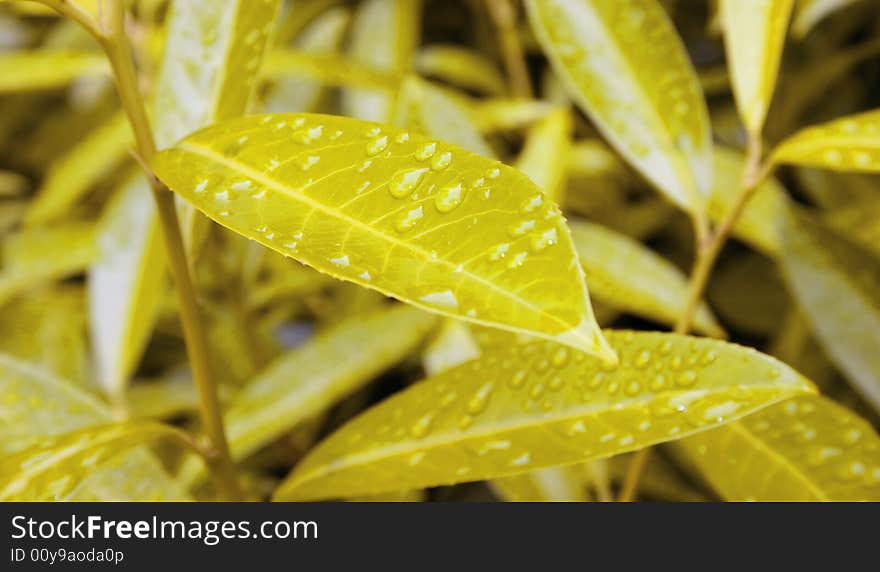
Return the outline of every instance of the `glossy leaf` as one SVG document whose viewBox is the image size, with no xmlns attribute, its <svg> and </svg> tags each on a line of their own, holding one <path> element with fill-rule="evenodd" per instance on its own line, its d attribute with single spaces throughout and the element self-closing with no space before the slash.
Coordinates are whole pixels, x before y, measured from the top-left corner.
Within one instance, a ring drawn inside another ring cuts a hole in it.
<svg viewBox="0 0 880 572">
<path fill-rule="evenodd" d="M 16 453 L 27 455 L 29 450 L 50 438 L 112 421 L 112 416 L 107 406 L 85 391 L 28 364 L 7 356 L 0 354 L 0 422 L 0 456 L 5 458 Z M 145 499 L 186 500 L 187 494 L 168 477 L 157 460 L 145 451 L 133 451 L 115 458 L 113 465 L 102 470 L 96 470 L 77 492 L 75 498 L 81 500 L 141 500 Z"/>
<path fill-rule="evenodd" d="M 826 351 L 829 357 L 848 378 L 867 401 L 880 411 L 880 354 L 876 351 L 880 344 L 880 260 L 870 252 L 806 217 L 799 217 L 792 214 L 787 221 L 784 235 L 785 239 L 781 260 L 787 285 L 804 312 L 815 335 Z"/>
<path fill-rule="evenodd" d="M 96 183 L 108 174 L 126 157 L 133 143 L 131 132 L 126 116 L 122 112 L 118 112 L 97 128 L 86 138 L 78 143 L 67 153 L 53 163 L 26 215 L 25 222 L 30 225 L 43 224 L 64 216 L 70 207 Z"/>
<path fill-rule="evenodd" d="M 22 452 L 0 459 L 0 501 L 13 501 L 66 500 L 71 498 L 83 484 L 88 482 L 93 473 L 111 465 L 113 458 L 137 446 L 165 438 L 174 437 L 180 438 L 180 431 L 169 426 L 150 422 L 128 422 L 130 423 L 93 426 L 46 440 Z"/>
<path fill-rule="evenodd" d="M 360 63 L 352 58 L 334 53 L 315 53 L 310 51 L 291 49 L 275 49 L 267 55 L 263 73 L 267 79 L 278 80 L 307 78 L 324 84 L 349 88 L 363 88 L 372 92 L 390 92 L 397 88 L 401 78 L 401 74 L 383 70 L 379 70 Z"/>
<path fill-rule="evenodd" d="M 605 332 L 622 361 L 616 368 L 548 342 L 500 346 L 483 357 L 436 375 L 397 394 L 357 417 L 317 446 L 280 487 L 274 497 L 279 500 L 332 498 L 347 494 L 367 494 L 393 489 L 422 487 L 506 476 L 555 465 L 571 464 L 621 453 L 705 430 L 793 396 L 813 391 L 809 382 L 776 360 L 748 349 L 718 341 L 657 333 Z"/>
<path fill-rule="evenodd" d="M 505 80 L 494 63 L 478 52 L 461 48 L 455 45 L 434 45 L 423 47 L 415 57 L 414 65 L 419 74 L 435 77 L 466 89 L 472 89 L 490 95 L 501 96 L 506 90 Z"/>
<path fill-rule="evenodd" d="M 67 85 L 77 78 L 109 75 L 109 66 L 105 57 L 99 52 L 73 51 L 44 51 L 9 52 L 0 53 L 0 93 L 11 93 L 59 88 Z"/>
<path fill-rule="evenodd" d="M 705 477 L 727 501 L 880 501 L 880 437 L 870 424 L 831 400 L 817 396 L 796 398 L 767 408 L 755 414 L 703 433 L 682 440 L 678 443 Z"/>
<path fill-rule="evenodd" d="M 583 221 L 569 220 L 575 247 L 583 264 L 591 290 L 598 301 L 618 309 L 667 324 L 674 324 L 685 308 L 687 295 L 687 278 L 678 268 L 634 239 L 596 224 Z M 711 336 L 721 337 L 725 333 L 704 303 L 699 306 L 694 319 L 694 328 Z"/>
<path fill-rule="evenodd" d="M 370 381 L 404 357 L 416 347 L 436 322 L 433 316 L 410 307 L 400 306 L 392 309 L 379 311 L 368 316 L 351 319 L 280 357 L 261 373 L 234 399 L 223 419 L 233 458 L 242 459 L 301 423 L 320 413 Z M 183 470 L 188 479 L 192 478 L 186 471 L 201 468 L 196 465 Z"/>
<path fill-rule="evenodd" d="M 874 173 L 880 172 L 880 152 L 877 147 L 880 136 L 880 109 L 846 117 L 816 126 L 806 128 L 796 133 L 779 144 L 772 154 L 771 160 L 777 163 L 782 163 L 823 168 L 838 171 L 848 171 Z"/>
<path fill-rule="evenodd" d="M 614 359 L 596 326 L 581 270 L 576 261 L 569 234 L 557 207 L 544 199 L 542 191 L 516 170 L 435 140 L 353 119 L 309 114 L 276 114 L 233 120 L 199 132 L 157 156 L 152 167 L 169 187 L 222 225 L 333 276 L 377 290 L 433 312 L 478 323 L 527 332 Z"/>
<path fill-rule="evenodd" d="M 365 0 L 359 3 L 350 32 L 349 53 L 351 58 L 367 67 L 400 75 L 409 65 L 419 38 L 419 22 L 422 0 Z M 362 119 L 388 123 L 393 115 L 394 98 L 392 94 L 382 90 L 347 89 L 343 94 L 342 104 L 346 115 Z"/>
<path fill-rule="evenodd" d="M 774 92 L 779 66 L 794 0 L 720 0 L 721 16 L 724 32 L 728 63 L 737 105 L 746 128 L 751 133 L 758 134 L 762 129 Z"/>
<path fill-rule="evenodd" d="M 557 107 L 557 105 L 542 101 L 526 99 L 493 98 L 474 104 L 474 114 L 477 119 L 477 123 L 480 129 L 484 134 L 517 129 L 528 126 L 545 117 Z"/>
<path fill-rule="evenodd" d="M 712 180 L 711 135 L 706 107 L 696 75 L 676 31 L 660 5 L 654 0 L 526 0 L 530 22 L 545 52 L 570 95 L 623 156 L 671 200 L 687 210 L 700 214 Z"/>
<path fill-rule="evenodd" d="M 425 350 L 423 354 L 423 367 L 427 375 L 432 375 L 478 357 L 481 352 L 479 345 L 472 334 L 467 324 L 456 320 L 446 319 L 437 334 Z"/>
</svg>

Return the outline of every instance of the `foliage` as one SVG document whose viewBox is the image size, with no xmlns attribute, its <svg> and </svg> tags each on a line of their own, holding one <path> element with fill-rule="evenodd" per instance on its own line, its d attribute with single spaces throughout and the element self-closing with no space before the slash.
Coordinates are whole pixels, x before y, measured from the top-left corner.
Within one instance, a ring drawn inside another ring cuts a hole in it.
<svg viewBox="0 0 880 572">
<path fill-rule="evenodd" d="M 464 500 L 880 500 L 880 194 L 880 94 L 872 87 L 880 51 L 880 6 L 856 0 L 723 0 L 688 3 L 656 0 L 0 0 L 0 500 Z"/>
</svg>

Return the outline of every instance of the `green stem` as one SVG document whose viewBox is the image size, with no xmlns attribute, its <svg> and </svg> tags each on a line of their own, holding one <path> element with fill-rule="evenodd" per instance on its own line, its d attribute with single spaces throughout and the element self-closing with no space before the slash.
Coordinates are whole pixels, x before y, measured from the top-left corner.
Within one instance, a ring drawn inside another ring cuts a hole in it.
<svg viewBox="0 0 880 572">
<path fill-rule="evenodd" d="M 703 233 L 697 228 L 697 248 L 696 259 L 689 281 L 686 305 L 675 326 L 674 332 L 678 334 L 687 334 L 690 330 L 694 315 L 698 307 L 718 257 L 735 225 L 749 201 L 770 171 L 770 165 L 761 166 L 762 144 L 760 134 L 751 134 L 749 138 L 746 162 L 742 176 L 739 191 L 731 207 L 723 219 L 711 233 Z M 630 502 L 635 498 L 640 478 L 648 461 L 651 449 L 645 448 L 636 452 L 628 467 L 618 500 L 622 502 Z M 701 239 L 700 234 L 706 234 Z"/>
<path fill-rule="evenodd" d="M 238 500 L 242 498 L 225 434 L 216 387 L 211 379 L 206 336 L 201 319 L 196 295 L 179 226 L 173 193 L 148 170 L 147 174 L 156 204 L 171 269 L 177 288 L 185 342 L 194 380 L 198 391 L 200 414 L 209 442 L 205 460 L 214 476 L 220 493 L 229 500 Z M 131 124 L 141 161 L 146 166 L 156 153 L 156 146 L 138 86 L 138 80 L 130 45 L 125 34 L 125 10 L 123 0 L 112 0 L 103 4 L 102 22 L 98 37 L 111 64 L 120 99 Z"/>
</svg>

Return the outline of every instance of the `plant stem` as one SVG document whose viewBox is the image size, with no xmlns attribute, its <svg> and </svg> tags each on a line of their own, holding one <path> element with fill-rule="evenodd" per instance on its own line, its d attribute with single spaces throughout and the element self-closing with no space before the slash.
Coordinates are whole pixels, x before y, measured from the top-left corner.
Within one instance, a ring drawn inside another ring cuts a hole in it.
<svg viewBox="0 0 880 572">
<path fill-rule="evenodd" d="M 531 84 L 523 50 L 519 38 L 516 27 L 516 14 L 509 0 L 487 0 L 488 7 L 490 15 L 499 31 L 499 38 L 510 85 L 511 92 L 514 96 L 531 99 L 533 95 Z"/>
<path fill-rule="evenodd" d="M 676 323 L 674 333 L 687 334 L 690 330 L 695 312 L 698 307 L 717 259 L 733 228 L 751 198 L 769 172 L 770 165 L 761 166 L 762 145 L 760 133 L 754 133 L 749 136 L 746 161 L 741 179 L 738 193 L 731 207 L 723 219 L 712 232 L 700 237 L 703 232 L 696 226 L 697 241 L 696 259 L 689 281 L 687 298 L 685 308 Z M 636 452 L 629 464 L 618 500 L 622 502 L 631 502 L 635 497 L 641 475 L 648 461 L 651 448 L 645 448 Z"/>
<path fill-rule="evenodd" d="M 238 485 L 225 434 L 216 387 L 211 379 L 206 336 L 200 317 L 197 299 L 179 226 L 173 193 L 148 170 L 147 174 L 156 204 L 171 270 L 177 287 L 185 343 L 199 397 L 200 414 L 209 442 L 206 461 L 216 481 L 219 492 L 228 500 L 240 500 L 242 495 Z M 138 86 L 138 80 L 130 45 L 125 34 L 125 10 L 123 0 L 112 0 L 104 3 L 99 39 L 112 67 L 119 97 L 131 124 L 141 162 L 146 166 L 156 152 L 156 146 Z"/>
</svg>

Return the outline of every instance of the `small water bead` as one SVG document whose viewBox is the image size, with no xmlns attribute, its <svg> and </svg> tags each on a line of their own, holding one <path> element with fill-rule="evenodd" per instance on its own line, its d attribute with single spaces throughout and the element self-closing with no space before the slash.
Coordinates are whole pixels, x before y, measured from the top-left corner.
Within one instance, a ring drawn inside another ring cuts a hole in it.
<svg viewBox="0 0 880 572">
<path fill-rule="evenodd" d="M 457 400 L 458 396 L 457 392 L 453 391 L 446 394 L 442 399 L 440 403 L 442 407 L 447 407 L 453 403 Z"/>
<path fill-rule="evenodd" d="M 431 161 L 431 168 L 436 171 L 440 171 L 446 169 L 451 164 L 452 160 L 452 155 L 450 151 L 445 151 L 433 157 Z"/>
<path fill-rule="evenodd" d="M 636 381 L 632 381 L 627 384 L 625 391 L 626 395 L 631 397 L 637 395 L 641 390 L 641 385 Z"/>
<path fill-rule="evenodd" d="M 339 267 L 348 267 L 350 264 L 349 256 L 344 255 L 339 257 L 331 258 L 328 261 L 332 264 Z"/>
<path fill-rule="evenodd" d="M 496 167 L 492 167 L 486 171 L 486 177 L 490 179 L 496 179 L 501 175 L 501 171 L 500 168 Z"/>
<path fill-rule="evenodd" d="M 473 423 L 473 417 L 469 415 L 465 415 L 459 420 L 458 424 L 459 428 L 463 430 L 469 428 Z"/>
<path fill-rule="evenodd" d="M 208 179 L 204 179 L 196 185 L 193 189 L 195 193 L 203 193 L 208 184 Z"/>
<path fill-rule="evenodd" d="M 372 277 L 368 271 L 365 271 L 358 275 L 360 279 L 364 280 L 364 281 L 368 282 L 372 280 Z"/>
<path fill-rule="evenodd" d="M 568 428 L 568 432 L 569 436 L 573 436 L 577 434 L 581 434 L 586 432 L 587 430 L 585 422 L 582 420 L 578 420 L 571 423 Z"/>
<path fill-rule="evenodd" d="M 220 201 L 227 202 L 229 201 L 229 192 L 228 190 L 224 190 L 222 191 L 216 192 L 214 195 L 216 201 Z"/>
<path fill-rule="evenodd" d="M 418 452 L 414 453 L 409 457 L 408 462 L 409 465 L 412 466 L 418 465 L 424 458 L 426 454 L 423 450 Z"/>
<path fill-rule="evenodd" d="M 533 399 L 537 399 L 541 397 L 544 393 L 544 387 L 542 383 L 537 383 L 533 385 L 529 392 L 529 394 Z"/>
<path fill-rule="evenodd" d="M 399 132 L 395 137 L 395 142 L 400 143 L 404 143 L 410 140 L 410 134 L 406 132 Z"/>
<path fill-rule="evenodd" d="M 433 292 L 420 297 L 421 301 L 429 305 L 445 309 L 452 310 L 457 309 L 459 305 L 458 299 L 451 290 L 443 290 L 445 291 Z"/>
<path fill-rule="evenodd" d="M 362 173 L 368 169 L 373 165 L 373 160 L 371 159 L 367 159 L 358 165 L 357 171 L 358 173 Z"/>
<path fill-rule="evenodd" d="M 319 139 L 320 139 L 323 134 L 324 125 L 320 125 L 306 129 L 301 129 L 294 132 L 291 138 L 296 142 L 303 144 L 310 144 Z"/>
<path fill-rule="evenodd" d="M 619 445 L 624 447 L 627 446 L 631 445 L 634 441 L 634 437 L 631 435 L 627 435 L 623 437 L 621 437 L 618 441 Z"/>
<path fill-rule="evenodd" d="M 355 190 L 355 194 L 358 195 L 362 193 L 368 189 L 371 185 L 371 181 L 365 181 Z"/>
<path fill-rule="evenodd" d="M 448 186 L 441 190 L 437 195 L 435 199 L 435 208 L 441 213 L 447 213 L 452 211 L 458 207 L 462 202 L 463 194 L 463 188 L 460 182 L 455 184 Z"/>
<path fill-rule="evenodd" d="M 484 456 L 490 452 L 499 451 L 503 451 L 508 450 L 511 446 L 511 442 L 508 440 L 493 440 L 485 443 L 477 450 L 477 455 Z"/>
<path fill-rule="evenodd" d="M 651 361 L 652 357 L 651 350 L 645 349 L 638 353 L 633 363 L 636 369 L 643 369 L 648 366 Z"/>
<path fill-rule="evenodd" d="M 374 126 L 370 128 L 364 133 L 364 137 L 371 138 L 376 137 L 380 135 L 382 130 L 379 126 Z"/>
<path fill-rule="evenodd" d="M 306 171 L 310 169 L 320 161 L 320 157 L 316 155 L 309 155 L 309 156 L 299 159 L 298 164 L 301 170 Z"/>
<path fill-rule="evenodd" d="M 709 365 L 713 363 L 717 360 L 718 355 L 716 351 L 712 350 L 707 350 L 703 355 L 701 359 L 700 363 L 705 366 Z"/>
<path fill-rule="evenodd" d="M 831 149 L 823 152 L 822 158 L 825 162 L 830 164 L 835 165 L 839 164 L 843 162 L 843 156 L 841 152 L 835 149 Z"/>
<path fill-rule="evenodd" d="M 666 377 L 661 374 L 657 374 L 652 380 L 650 384 L 650 389 L 655 392 L 660 392 L 666 387 L 667 381 Z"/>
<path fill-rule="evenodd" d="M 397 172 L 393 177 L 389 186 L 389 191 L 393 197 L 400 199 L 407 197 L 415 191 L 424 178 L 429 169 L 425 168 L 406 170 Z"/>
<path fill-rule="evenodd" d="M 542 193 L 539 193 L 528 199 L 523 202 L 521 206 L 521 211 L 524 213 L 529 213 L 533 212 L 537 210 L 542 206 L 544 201 L 544 197 Z"/>
<path fill-rule="evenodd" d="M 398 231 L 403 232 L 407 231 L 415 227 L 424 216 L 423 208 L 420 204 L 419 206 L 406 212 L 405 214 L 401 216 L 397 223 L 396 227 Z"/>
<path fill-rule="evenodd" d="M 518 389 L 523 387 L 527 378 L 527 372 L 524 370 L 519 370 L 509 379 L 509 386 L 513 389 Z"/>
<path fill-rule="evenodd" d="M 524 262 L 528 255 L 529 254 L 523 251 L 515 254 L 507 265 L 508 269 L 513 269 L 518 268 L 523 266 Z"/>
<path fill-rule="evenodd" d="M 510 226 L 509 230 L 509 234 L 513 237 L 522 236 L 531 231 L 535 228 L 536 224 L 536 220 L 526 220 L 514 224 Z"/>
<path fill-rule="evenodd" d="M 369 156 L 373 156 L 377 155 L 383 151 L 387 149 L 389 142 L 387 134 L 377 137 L 369 142 L 366 147 L 366 151 Z"/>
<path fill-rule="evenodd" d="M 563 367 L 568 364 L 570 355 L 568 349 L 564 347 L 558 347 L 554 352 L 551 358 L 552 363 L 555 367 L 559 368 Z"/>
<path fill-rule="evenodd" d="M 467 407 L 468 412 L 472 414 L 478 414 L 485 410 L 488 404 L 494 386 L 494 382 L 488 382 L 479 388 L 474 394 L 468 402 Z"/>
<path fill-rule="evenodd" d="M 529 452 L 525 452 L 510 461 L 510 465 L 515 466 L 524 466 L 529 464 L 531 458 Z"/>
<path fill-rule="evenodd" d="M 335 141 L 345 133 L 341 130 L 336 129 L 332 134 L 331 134 L 329 138 L 331 141 Z"/>
<path fill-rule="evenodd" d="M 691 386 L 695 384 L 697 380 L 697 376 L 694 372 L 690 370 L 686 370 L 677 376 L 676 381 L 677 385 L 684 387 Z"/>
<path fill-rule="evenodd" d="M 506 255 L 510 248 L 510 243 L 503 243 L 489 249 L 489 256 L 491 260 L 496 261 L 503 259 Z"/>
<path fill-rule="evenodd" d="M 611 381 L 608 385 L 607 389 L 607 393 L 610 395 L 614 395 L 619 391 L 620 387 L 620 386 L 619 382 L 615 381 Z"/>
<path fill-rule="evenodd" d="M 557 391 L 563 386 L 564 382 L 563 378 L 560 376 L 554 376 L 549 382 L 548 386 L 551 391 Z"/>
<path fill-rule="evenodd" d="M 605 379 L 605 374 L 600 372 L 596 372 L 590 379 L 588 383 L 588 388 L 595 390 L 599 388 L 604 383 Z"/>
<path fill-rule="evenodd" d="M 415 156 L 417 159 L 423 161 L 429 159 L 435 155 L 436 151 L 436 143 L 431 142 L 425 145 L 415 152 Z"/>
<path fill-rule="evenodd" d="M 555 245 L 558 241 L 558 237 L 556 228 L 552 228 L 532 237 L 531 243 L 531 247 L 534 252 L 540 252 L 547 248 L 547 247 Z"/>
<path fill-rule="evenodd" d="M 410 435 L 415 438 L 423 438 L 429 433 L 434 419 L 433 413 L 428 413 L 419 418 L 412 426 L 410 429 Z"/>
</svg>

